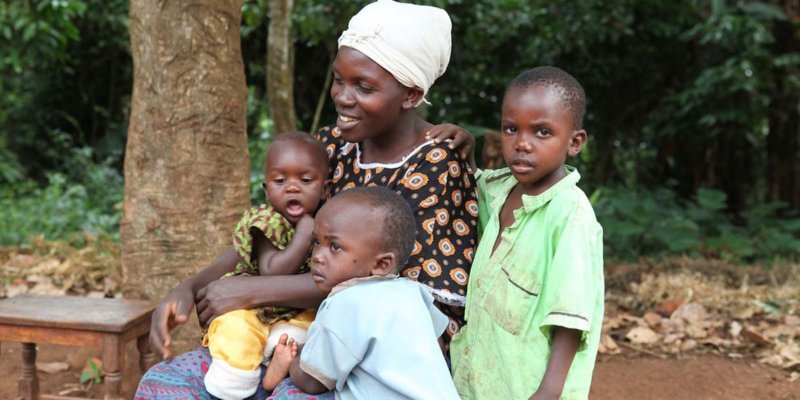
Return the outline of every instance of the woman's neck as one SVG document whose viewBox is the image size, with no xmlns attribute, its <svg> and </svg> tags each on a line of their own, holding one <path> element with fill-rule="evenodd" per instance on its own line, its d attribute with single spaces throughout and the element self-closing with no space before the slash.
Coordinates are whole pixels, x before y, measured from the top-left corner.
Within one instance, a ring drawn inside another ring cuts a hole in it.
<svg viewBox="0 0 800 400">
<path fill-rule="evenodd" d="M 406 155 L 414 149 L 426 141 L 425 134 L 433 125 L 419 117 L 415 112 L 411 111 L 401 119 L 394 129 L 379 136 L 364 140 L 361 144 L 361 162 L 366 163 L 391 163 L 400 161 Z"/>
</svg>

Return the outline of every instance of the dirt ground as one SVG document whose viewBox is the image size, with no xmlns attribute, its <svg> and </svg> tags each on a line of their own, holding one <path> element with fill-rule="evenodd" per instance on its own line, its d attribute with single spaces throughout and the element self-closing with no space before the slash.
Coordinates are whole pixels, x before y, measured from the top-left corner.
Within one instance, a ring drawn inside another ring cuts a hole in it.
<svg viewBox="0 0 800 400">
<path fill-rule="evenodd" d="M 800 381 L 789 382 L 786 372 L 746 359 L 731 360 L 715 355 L 701 355 L 679 359 L 662 359 L 640 356 L 632 352 L 624 353 L 612 356 L 600 356 L 596 368 L 590 398 L 600 400 L 678 399 L 687 400 L 745 399 L 762 400 L 770 399 L 783 400 L 800 400 Z M 83 396 L 85 392 L 66 392 L 77 387 L 81 370 L 87 359 L 99 356 L 99 351 L 93 349 L 43 345 L 39 349 L 37 361 L 41 363 L 56 362 L 67 362 L 70 366 L 69 370 L 53 374 L 39 372 L 41 393 L 53 394 L 64 393 L 71 396 Z M 17 381 L 21 368 L 21 344 L 4 342 L 0 348 L 0 399 L 16 399 Z M 130 344 L 123 374 L 123 398 L 132 398 L 139 376 L 134 345 Z M 102 398 L 103 389 L 102 385 L 89 388 L 89 395 L 93 398 Z"/>
</svg>

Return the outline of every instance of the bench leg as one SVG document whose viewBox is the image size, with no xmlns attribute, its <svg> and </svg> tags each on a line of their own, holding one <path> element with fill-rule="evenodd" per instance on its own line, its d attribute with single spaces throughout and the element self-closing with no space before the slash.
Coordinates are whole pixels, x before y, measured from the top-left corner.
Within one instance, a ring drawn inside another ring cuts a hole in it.
<svg viewBox="0 0 800 400">
<path fill-rule="evenodd" d="M 139 366 L 141 373 L 145 373 L 148 369 L 156 363 L 156 356 L 151 350 L 149 343 L 149 333 L 144 335 L 137 338 L 137 349 L 139 353 Z"/>
<path fill-rule="evenodd" d="M 36 368 L 36 343 L 23 343 L 22 348 L 23 365 L 21 377 L 18 382 L 19 397 L 26 400 L 37 400 L 39 397 L 39 390 L 37 373 Z"/>
<path fill-rule="evenodd" d="M 105 377 L 105 400 L 121 400 L 121 381 L 122 347 L 118 336 L 114 335 L 108 335 L 103 340 L 102 358 Z"/>
</svg>

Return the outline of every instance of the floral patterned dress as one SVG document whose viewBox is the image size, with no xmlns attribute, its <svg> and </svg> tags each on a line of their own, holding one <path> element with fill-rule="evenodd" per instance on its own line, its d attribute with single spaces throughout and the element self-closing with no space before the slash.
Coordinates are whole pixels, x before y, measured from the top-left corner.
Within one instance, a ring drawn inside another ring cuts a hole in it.
<svg viewBox="0 0 800 400">
<path fill-rule="evenodd" d="M 410 152 L 399 162 L 388 164 L 362 162 L 359 144 L 346 142 L 337 128 L 325 127 L 318 132 L 317 138 L 326 145 L 332 172 L 331 193 L 334 197 L 339 192 L 358 186 L 383 186 L 396 191 L 409 203 L 418 223 L 417 234 L 414 251 L 401 275 L 428 285 L 439 307 L 450 319 L 446 339 L 455 334 L 463 323 L 463 310 L 470 268 L 477 239 L 477 223 L 478 209 L 475 179 L 466 163 L 444 143 L 438 144 L 428 141 Z"/>
</svg>

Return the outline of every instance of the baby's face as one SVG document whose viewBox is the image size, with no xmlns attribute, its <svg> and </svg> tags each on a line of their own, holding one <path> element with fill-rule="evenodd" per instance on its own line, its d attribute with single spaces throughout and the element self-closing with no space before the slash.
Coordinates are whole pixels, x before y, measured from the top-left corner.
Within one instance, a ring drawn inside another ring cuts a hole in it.
<svg viewBox="0 0 800 400">
<path fill-rule="evenodd" d="M 379 255 L 383 253 L 384 245 L 381 238 L 375 233 L 381 230 L 369 229 L 379 222 L 379 218 L 356 198 L 339 201 L 334 197 L 321 208 L 315 219 L 314 244 L 311 262 L 311 271 L 313 279 L 320 290 L 327 293 L 336 285 L 352 278 L 367 277 L 375 273 Z"/>
<path fill-rule="evenodd" d="M 274 143 L 269 149 L 267 161 L 265 168 L 265 180 L 263 184 L 267 198 L 275 209 L 294 224 L 305 214 L 313 215 L 322 199 L 326 194 L 327 184 L 327 168 L 322 168 L 327 164 L 327 160 L 320 162 L 318 153 L 312 150 L 311 145 L 300 142 L 283 141 Z"/>
<path fill-rule="evenodd" d="M 544 191 L 562 178 L 565 174 L 563 167 L 566 158 L 576 145 L 582 145 L 582 141 L 576 142 L 572 118 L 557 91 L 543 85 L 510 88 L 504 99 L 502 109 L 502 150 L 503 156 L 512 173 L 528 194 L 535 195 Z"/>
</svg>

